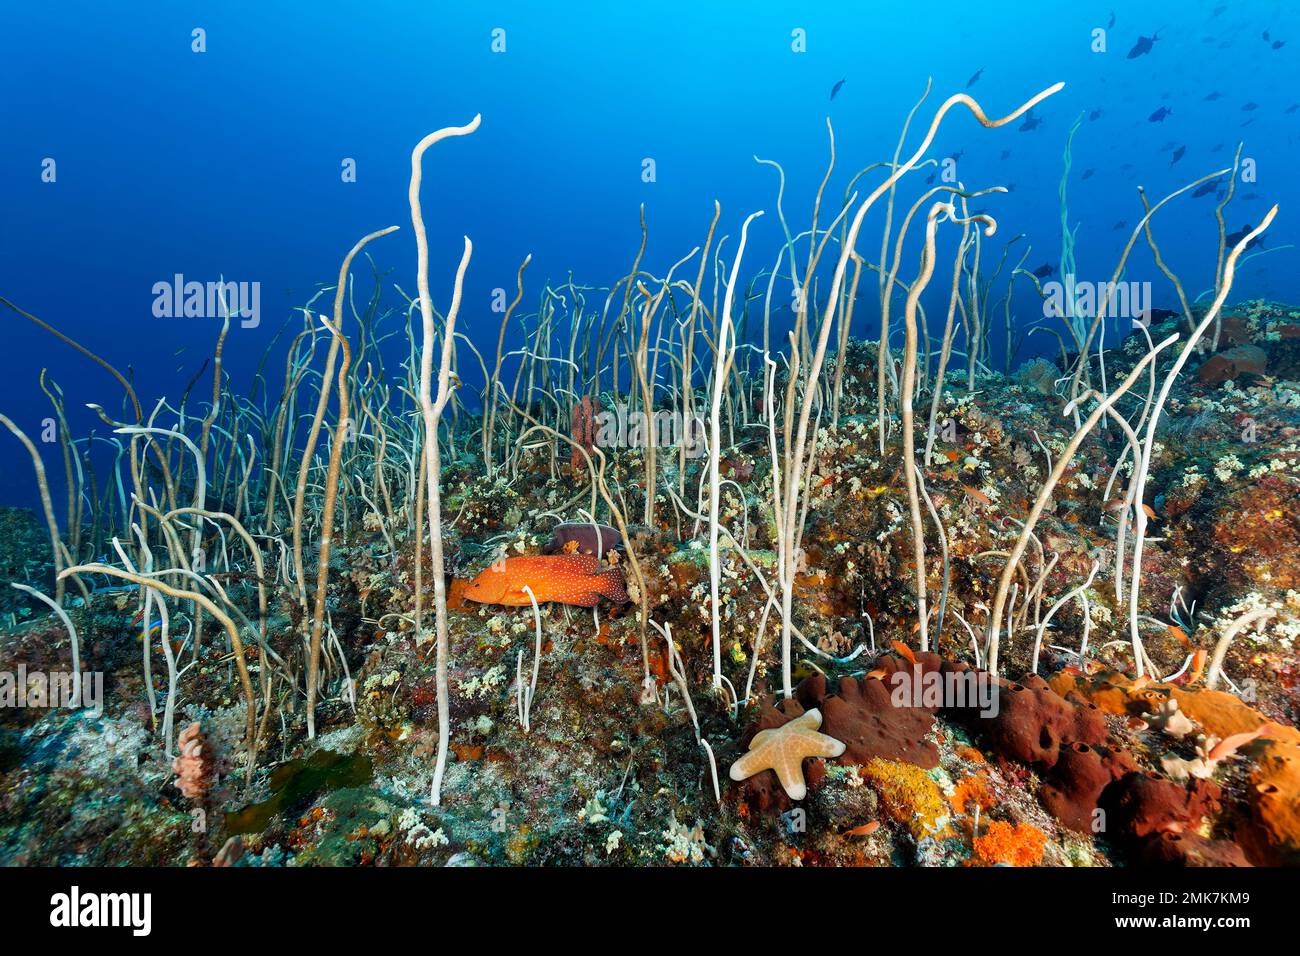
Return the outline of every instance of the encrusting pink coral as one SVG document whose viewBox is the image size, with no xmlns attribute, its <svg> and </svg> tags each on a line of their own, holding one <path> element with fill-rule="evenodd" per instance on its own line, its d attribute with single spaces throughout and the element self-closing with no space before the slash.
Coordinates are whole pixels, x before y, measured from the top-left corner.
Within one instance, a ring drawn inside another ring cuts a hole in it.
<svg viewBox="0 0 1300 956">
<path fill-rule="evenodd" d="M 211 789 L 215 781 L 215 769 L 197 721 L 181 731 L 177 741 L 179 753 L 173 762 L 173 770 L 177 775 L 175 784 L 184 796 L 192 800 L 201 800 Z"/>
</svg>

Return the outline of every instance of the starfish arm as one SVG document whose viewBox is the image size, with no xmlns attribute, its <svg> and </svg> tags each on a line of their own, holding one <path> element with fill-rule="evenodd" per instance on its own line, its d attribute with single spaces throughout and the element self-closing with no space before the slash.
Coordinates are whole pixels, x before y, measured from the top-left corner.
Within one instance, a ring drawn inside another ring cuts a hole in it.
<svg viewBox="0 0 1300 956">
<path fill-rule="evenodd" d="M 782 753 L 781 759 L 777 760 L 772 768 L 776 773 L 783 788 L 791 800 L 802 800 L 806 795 L 807 789 L 802 770 L 802 758 L 796 753 Z"/>
<path fill-rule="evenodd" d="M 831 758 L 841 756 L 847 748 L 845 743 L 827 735 L 819 733 L 810 734 L 809 756 L 815 756 Z"/>
<path fill-rule="evenodd" d="M 734 781 L 742 781 L 768 768 L 768 764 L 763 758 L 763 753 L 756 751 L 751 751 L 735 761 L 729 769 L 729 777 Z"/>
<path fill-rule="evenodd" d="M 823 719 L 819 709 L 814 708 L 810 710 L 779 728 L 783 730 L 787 728 L 791 731 L 816 731 L 821 725 Z"/>
</svg>

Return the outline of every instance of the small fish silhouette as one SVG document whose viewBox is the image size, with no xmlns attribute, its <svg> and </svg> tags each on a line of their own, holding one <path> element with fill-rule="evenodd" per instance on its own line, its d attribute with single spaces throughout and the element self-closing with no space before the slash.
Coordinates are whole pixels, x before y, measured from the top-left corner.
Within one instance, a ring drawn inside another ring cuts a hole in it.
<svg viewBox="0 0 1300 956">
<path fill-rule="evenodd" d="M 1259 105 L 1252 101 L 1248 102 L 1241 107 L 1241 110 L 1248 112 L 1256 110 Z"/>
<path fill-rule="evenodd" d="M 971 76 L 966 85 L 967 90 L 968 89 L 973 86 L 980 78 L 985 69 L 981 67 Z"/>
<path fill-rule="evenodd" d="M 1243 240 L 1254 228 L 1252 224 L 1247 224 L 1237 231 L 1229 234 L 1225 237 L 1228 244 L 1234 246 Z M 1250 241 L 1246 246 L 1244 251 L 1248 251 L 1257 246 L 1262 246 L 1264 241 L 1264 236 L 1262 235 Z"/>
<path fill-rule="evenodd" d="M 846 78 L 843 78 L 835 83 L 832 88 L 830 95 L 830 100 L 834 100 L 836 96 L 845 83 Z"/>
<path fill-rule="evenodd" d="M 1032 274 L 1036 277 L 1040 278 L 1044 278 L 1052 274 L 1056 270 L 1050 263 L 1046 263 L 1033 270 Z"/>
<path fill-rule="evenodd" d="M 1203 97 L 1204 101 L 1214 101 L 1221 98 L 1222 94 L 1218 91 L 1214 91 Z"/>
<path fill-rule="evenodd" d="M 1186 146 L 1179 146 L 1174 152 L 1170 164 L 1171 166 L 1178 162 L 1185 154 L 1186 150 Z"/>
<path fill-rule="evenodd" d="M 1032 109 L 1026 115 L 1023 123 L 1018 127 L 1018 131 L 1023 132 L 1031 131 L 1042 124 L 1042 119 L 1034 116 Z"/>
<path fill-rule="evenodd" d="M 1161 106 L 1148 117 L 1148 122 L 1163 122 L 1166 117 L 1172 113 L 1167 107 Z"/>
<path fill-rule="evenodd" d="M 1127 55 L 1127 59 L 1134 59 L 1151 51 L 1154 43 L 1159 39 L 1157 34 L 1154 34 L 1150 37 L 1140 36 Z"/>
</svg>

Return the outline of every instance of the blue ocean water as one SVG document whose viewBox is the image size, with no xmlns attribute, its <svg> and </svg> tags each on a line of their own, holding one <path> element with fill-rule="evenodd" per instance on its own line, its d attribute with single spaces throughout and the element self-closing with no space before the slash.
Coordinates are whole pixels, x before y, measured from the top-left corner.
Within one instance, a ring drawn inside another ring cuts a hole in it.
<svg viewBox="0 0 1300 956">
<path fill-rule="evenodd" d="M 752 230 L 745 275 L 769 269 L 784 240 L 776 214 L 777 175 L 752 157 L 778 160 L 786 169 L 785 215 L 802 231 L 828 160 L 827 117 L 834 129 L 837 162 L 826 200 L 833 216 L 852 174 L 892 155 L 904 118 L 933 78 L 907 141 L 916 144 L 939 102 L 966 90 L 992 115 L 1003 115 L 1057 80 L 1067 86 L 1033 111 L 1039 125 L 983 129 L 961 108 L 950 114 L 928 155 L 956 161 L 956 176 L 969 188 L 1012 187 L 977 204 L 1000 223 L 985 256 L 1019 233 L 1032 248 L 1026 269 L 1060 261 L 1060 185 L 1067 134 L 1079 116 L 1066 199 L 1080 277 L 1105 281 L 1142 210 L 1138 186 L 1154 200 L 1232 162 L 1239 141 L 1251 172 L 1226 212 L 1229 232 L 1257 222 L 1273 202 L 1282 206 L 1260 256 L 1243 264 L 1232 296 L 1300 300 L 1295 264 L 1296 154 L 1300 12 L 1292 2 L 1102 2 L 626 4 L 258 3 L 4 4 L 0 17 L 0 294 L 131 373 L 145 405 L 176 396 L 210 356 L 220 320 L 155 316 L 155 285 L 174 278 L 259 283 L 259 321 L 232 328 L 224 356 L 232 390 L 244 394 L 272 336 L 321 283 L 333 283 L 341 258 L 361 235 L 392 224 L 403 228 L 368 248 L 390 284 L 415 292 L 415 250 L 406 198 L 411 148 L 427 132 L 483 115 L 478 133 L 434 146 L 424 161 L 424 213 L 429 230 L 433 299 L 445 309 L 464 235 L 474 240 L 460 329 L 490 350 L 499 324 L 492 292 L 513 289 L 519 262 L 530 253 L 524 309 L 535 304 L 543 282 L 607 286 L 628 272 L 640 240 L 639 209 L 643 204 L 650 234 L 644 266 L 658 276 L 703 240 L 717 199 L 731 244 L 749 212 L 767 210 Z M 83 405 L 119 406 L 121 390 L 104 371 L 6 308 L 0 309 L 0 410 L 35 435 L 50 407 L 37 382 L 43 368 L 65 392 L 74 434 L 106 430 Z M 1213 196 L 1181 196 L 1152 222 L 1165 257 L 1193 296 L 1212 286 L 1218 238 Z M 0 503 L 32 504 L 35 490 L 24 451 L 3 433 Z M 1154 281 L 1156 307 L 1176 307 L 1173 291 L 1139 239 L 1126 278 Z M 1038 296 L 1022 281 L 1013 299 L 1018 323 L 1041 318 Z M 929 168 L 904 179 L 899 201 L 907 205 L 924 191 Z M 872 212 L 861 252 L 875 259 L 883 210 Z M 926 293 L 932 322 L 942 322 L 942 281 Z M 854 334 L 873 334 L 877 315 L 859 311 Z M 918 230 L 913 230 L 903 274 L 915 271 Z M 358 297 L 370 290 L 369 266 L 357 263 Z M 1056 347 L 1043 336 L 1019 356 Z M 1141 38 L 1156 36 L 1149 51 L 1129 57 Z M 278 385 L 279 353 L 268 367 Z"/>
</svg>

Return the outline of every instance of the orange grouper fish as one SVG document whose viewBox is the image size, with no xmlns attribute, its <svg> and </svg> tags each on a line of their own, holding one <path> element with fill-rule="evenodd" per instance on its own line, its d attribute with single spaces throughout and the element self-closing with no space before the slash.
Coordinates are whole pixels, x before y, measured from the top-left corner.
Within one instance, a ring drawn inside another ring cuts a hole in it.
<svg viewBox="0 0 1300 956">
<path fill-rule="evenodd" d="M 464 599 L 482 603 L 526 607 L 532 603 L 524 588 L 530 588 L 538 603 L 554 602 L 585 607 L 595 607 L 602 596 L 617 603 L 626 603 L 629 599 L 621 571 L 616 567 L 601 570 L 602 562 L 593 555 L 571 554 L 538 556 L 515 556 L 496 562 L 473 579 L 464 591 Z"/>
</svg>

